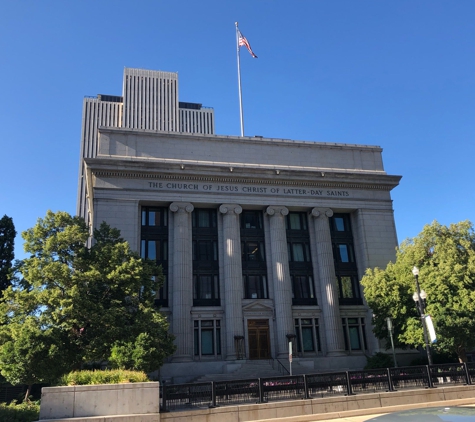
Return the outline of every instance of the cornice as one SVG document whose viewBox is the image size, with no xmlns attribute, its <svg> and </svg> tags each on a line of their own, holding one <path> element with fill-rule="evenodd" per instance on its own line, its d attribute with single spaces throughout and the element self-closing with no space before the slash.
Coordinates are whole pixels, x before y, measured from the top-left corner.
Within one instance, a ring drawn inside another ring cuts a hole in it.
<svg viewBox="0 0 475 422">
<path fill-rule="evenodd" d="M 400 178 L 399 176 L 383 176 L 389 179 L 387 183 L 377 183 L 377 181 L 366 181 L 362 182 L 325 180 L 311 181 L 313 180 L 304 180 L 274 179 L 242 177 L 208 176 L 188 174 L 179 175 L 175 174 L 145 172 L 121 170 L 97 170 L 91 170 L 94 176 L 102 178 L 110 178 L 160 180 L 183 181 L 227 183 L 263 185 L 297 186 L 301 187 L 330 188 L 363 189 L 380 190 L 389 191 L 397 185 Z"/>
</svg>

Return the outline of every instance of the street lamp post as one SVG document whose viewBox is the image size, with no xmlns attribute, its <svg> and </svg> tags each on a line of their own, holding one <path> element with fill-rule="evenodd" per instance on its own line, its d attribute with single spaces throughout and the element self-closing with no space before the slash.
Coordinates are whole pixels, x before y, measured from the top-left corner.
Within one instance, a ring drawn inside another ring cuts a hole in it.
<svg viewBox="0 0 475 422">
<path fill-rule="evenodd" d="M 419 273 L 419 269 L 414 266 L 412 272 L 414 276 L 416 285 L 416 291 L 413 296 L 413 299 L 419 312 L 423 329 L 424 338 L 425 344 L 428 360 L 429 365 L 433 365 L 428 335 L 427 328 L 425 320 L 425 300 L 427 296 L 425 291 L 420 289 L 419 280 L 418 281 Z"/>
</svg>

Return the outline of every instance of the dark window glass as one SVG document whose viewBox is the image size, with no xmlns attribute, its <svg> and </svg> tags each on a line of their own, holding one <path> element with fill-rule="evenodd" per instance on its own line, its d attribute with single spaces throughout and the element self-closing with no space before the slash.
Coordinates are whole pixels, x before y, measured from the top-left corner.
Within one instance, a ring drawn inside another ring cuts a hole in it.
<svg viewBox="0 0 475 422">
<path fill-rule="evenodd" d="M 192 216 L 193 228 L 217 228 L 217 215 L 215 209 L 194 209 Z"/>
<path fill-rule="evenodd" d="M 246 241 L 242 243 L 242 257 L 243 261 L 248 261 L 265 262 L 264 243 L 259 241 Z"/>
<path fill-rule="evenodd" d="M 313 352 L 321 350 L 320 344 L 318 324 L 318 319 L 304 319 L 297 318 L 295 321 L 295 328 L 297 347 L 297 352 Z"/>
<path fill-rule="evenodd" d="M 339 289 L 339 294 L 340 304 L 345 305 L 361 305 L 363 304 L 361 296 L 359 281 L 357 276 L 349 275 L 337 275 L 337 281 Z"/>
<path fill-rule="evenodd" d="M 220 320 L 200 320 L 198 321 L 194 321 L 194 352 L 195 356 L 204 356 L 221 355 L 221 349 Z"/>
<path fill-rule="evenodd" d="M 289 230 L 302 230 L 306 231 L 307 229 L 307 217 L 306 213 L 298 212 L 289 212 L 286 219 L 286 229 Z"/>
<path fill-rule="evenodd" d="M 315 298 L 312 278 L 306 275 L 300 276 L 297 275 L 292 277 L 294 291 L 293 289 L 294 298 L 300 299 L 304 299 Z"/>
<path fill-rule="evenodd" d="M 167 208 L 153 207 L 142 207 L 141 223 L 142 227 L 164 227 L 168 226 L 168 212 Z"/>
<path fill-rule="evenodd" d="M 194 306 L 220 306 L 219 293 L 219 279 L 217 275 L 208 275 L 200 274 L 198 275 L 194 275 Z"/>
<path fill-rule="evenodd" d="M 364 318 L 343 318 L 342 320 L 343 324 L 345 341 L 345 345 L 346 349 L 351 351 L 354 350 L 358 351 L 361 350 L 366 349 L 366 342 L 365 327 Z"/>
<path fill-rule="evenodd" d="M 217 261 L 218 259 L 217 242 L 214 240 L 198 240 L 193 242 L 193 259 L 199 261 Z"/>
<path fill-rule="evenodd" d="M 243 277 L 245 288 L 245 297 L 248 299 L 264 299 L 268 298 L 267 285 L 266 277 L 262 275 L 246 275 Z"/>
<path fill-rule="evenodd" d="M 339 244 L 335 244 L 335 248 L 334 249 L 335 253 L 335 257 L 338 263 L 354 263 L 354 259 L 353 248 L 351 244 L 345 244 L 337 243 Z"/>
<path fill-rule="evenodd" d="M 262 212 L 260 211 L 248 210 L 244 210 L 241 215 L 241 229 L 256 229 L 261 230 L 263 229 L 262 218 Z"/>
<path fill-rule="evenodd" d="M 311 260 L 309 244 L 307 243 L 293 242 L 289 242 L 288 245 L 289 262 L 310 262 Z"/>
</svg>

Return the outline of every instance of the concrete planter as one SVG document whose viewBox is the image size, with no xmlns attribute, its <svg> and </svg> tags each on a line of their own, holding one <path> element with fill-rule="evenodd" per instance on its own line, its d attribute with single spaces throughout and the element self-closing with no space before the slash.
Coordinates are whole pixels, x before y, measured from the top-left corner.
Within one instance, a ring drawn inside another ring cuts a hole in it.
<svg viewBox="0 0 475 422">
<path fill-rule="evenodd" d="M 133 415 L 150 415 L 140 420 L 159 420 L 159 382 L 145 382 L 143 383 L 133 383 L 55 387 L 46 387 L 42 389 L 40 412 L 40 421 L 64 419 L 69 418 L 79 418 L 84 419 L 90 417 L 122 415 L 120 416 Z"/>
</svg>

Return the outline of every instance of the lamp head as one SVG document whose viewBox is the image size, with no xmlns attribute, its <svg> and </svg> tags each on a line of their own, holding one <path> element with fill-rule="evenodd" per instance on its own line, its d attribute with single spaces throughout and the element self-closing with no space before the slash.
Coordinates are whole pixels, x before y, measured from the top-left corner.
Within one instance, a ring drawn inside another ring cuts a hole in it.
<svg viewBox="0 0 475 422">
<path fill-rule="evenodd" d="M 413 275 L 417 277 L 419 274 L 419 270 L 415 265 L 412 270 Z"/>
<path fill-rule="evenodd" d="M 423 290 L 420 291 L 420 296 L 422 300 L 425 300 L 427 297 L 427 295 L 425 291 Z"/>
<path fill-rule="evenodd" d="M 418 292 L 415 292 L 412 297 L 415 302 L 418 302 L 419 298 L 418 294 L 416 293 Z"/>
</svg>

